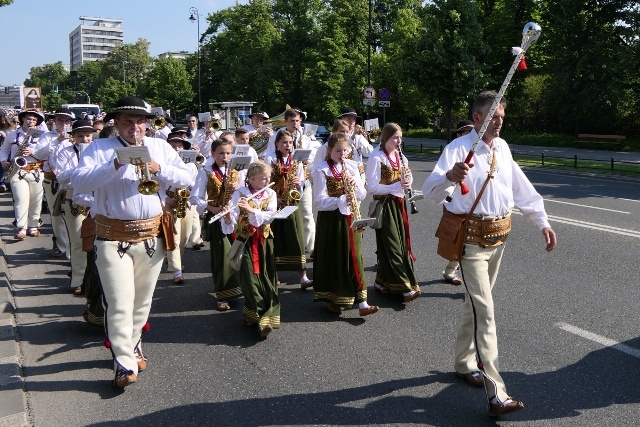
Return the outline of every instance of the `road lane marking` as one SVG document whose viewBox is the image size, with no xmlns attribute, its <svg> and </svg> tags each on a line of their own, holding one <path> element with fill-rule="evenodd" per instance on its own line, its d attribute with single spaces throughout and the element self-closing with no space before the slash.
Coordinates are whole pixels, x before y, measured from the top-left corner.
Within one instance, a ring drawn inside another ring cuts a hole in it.
<svg viewBox="0 0 640 427">
<path fill-rule="evenodd" d="M 622 235 L 630 237 L 640 238 L 640 231 L 633 230 L 614 227 L 596 223 L 592 223 L 568 218 L 560 217 L 552 215 L 548 215 L 548 220 L 580 227 Z M 522 213 L 518 210 L 513 210 L 512 213 L 522 215 Z"/>
<path fill-rule="evenodd" d="M 603 195 L 593 194 L 589 194 L 589 196 L 597 197 L 602 198 L 606 198 L 618 200 L 633 202 L 640 203 L 640 200 L 633 199 L 621 198 Z"/>
<path fill-rule="evenodd" d="M 563 322 L 559 322 L 554 325 L 561 329 L 602 345 L 619 351 L 640 359 L 640 350 L 600 335 L 590 332 L 569 324 Z"/>
<path fill-rule="evenodd" d="M 563 201 L 552 199 L 544 199 L 544 201 L 565 204 L 574 206 L 583 207 L 594 209 L 607 211 L 616 213 L 629 214 L 630 214 L 630 212 L 611 209 L 598 207 L 587 205 L 579 204 Z"/>
</svg>

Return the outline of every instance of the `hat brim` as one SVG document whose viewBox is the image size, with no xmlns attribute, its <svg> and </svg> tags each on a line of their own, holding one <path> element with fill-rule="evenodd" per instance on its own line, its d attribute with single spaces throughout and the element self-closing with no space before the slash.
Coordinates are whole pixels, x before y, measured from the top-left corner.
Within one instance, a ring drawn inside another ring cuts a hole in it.
<svg viewBox="0 0 640 427">
<path fill-rule="evenodd" d="M 36 110 L 30 110 L 26 111 L 23 111 L 18 114 L 19 121 L 21 125 L 22 123 L 24 118 L 27 114 L 31 114 L 36 116 L 38 121 L 37 120 L 37 125 L 40 125 L 45 119 L 43 115 L 39 112 Z"/>
<path fill-rule="evenodd" d="M 81 132 L 95 133 L 96 131 L 93 127 L 87 126 L 82 126 L 69 131 L 68 133 L 72 135 L 73 134 Z"/>
<path fill-rule="evenodd" d="M 346 113 L 342 114 L 338 117 L 343 118 L 349 117 L 356 118 L 361 117 L 356 114 L 358 113 L 353 113 L 349 112 L 351 113 Z"/>
<path fill-rule="evenodd" d="M 190 150 L 191 148 L 192 147 L 190 142 L 181 138 L 172 138 L 168 140 L 167 139 L 167 143 L 181 143 L 183 146 L 184 150 Z"/>
</svg>

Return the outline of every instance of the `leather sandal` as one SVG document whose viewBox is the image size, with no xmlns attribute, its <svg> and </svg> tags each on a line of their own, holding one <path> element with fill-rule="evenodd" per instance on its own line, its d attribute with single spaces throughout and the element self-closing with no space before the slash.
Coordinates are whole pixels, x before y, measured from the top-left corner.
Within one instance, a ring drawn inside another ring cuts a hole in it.
<svg viewBox="0 0 640 427">
<path fill-rule="evenodd" d="M 420 296 L 420 291 L 412 291 L 412 293 L 408 295 L 404 296 L 404 303 L 407 303 L 416 299 Z"/>
<path fill-rule="evenodd" d="M 523 402 L 516 400 L 509 396 L 506 403 L 489 403 L 489 410 L 488 415 L 494 417 L 505 414 L 518 412 L 524 408 Z"/>
<path fill-rule="evenodd" d="M 457 372 L 456 374 L 460 377 L 464 379 L 468 385 L 479 388 L 484 386 L 484 379 L 482 373 L 478 371 L 469 372 L 464 374 Z"/>
<path fill-rule="evenodd" d="M 174 284 L 182 284 L 184 283 L 184 279 L 183 276 L 178 276 L 173 279 Z"/>
<path fill-rule="evenodd" d="M 305 282 L 301 282 L 300 287 L 301 285 L 301 289 L 306 289 L 310 287 L 313 287 L 313 280 L 308 280 Z"/>
<path fill-rule="evenodd" d="M 335 313 L 342 313 L 342 308 L 335 304 L 336 303 L 329 302 L 325 302 L 325 305 L 330 312 Z"/>
<path fill-rule="evenodd" d="M 118 369 L 116 372 L 115 378 L 113 382 L 113 386 L 117 388 L 123 388 L 127 386 L 137 382 L 137 376 L 131 371 L 127 371 L 123 369 Z"/>
<path fill-rule="evenodd" d="M 143 371 L 147 368 L 147 359 L 146 359 L 138 348 L 134 349 L 134 355 L 135 355 L 138 367 L 138 373 L 142 372 Z"/>
<path fill-rule="evenodd" d="M 41 234 L 39 230 L 35 229 L 32 229 L 27 232 L 28 236 L 33 237 L 37 237 Z"/>
<path fill-rule="evenodd" d="M 259 331 L 261 338 L 266 338 L 270 332 L 271 333 L 273 331 L 273 327 L 271 325 L 267 325 L 259 328 Z"/>
<path fill-rule="evenodd" d="M 16 234 L 14 235 L 14 239 L 17 240 L 23 240 L 27 238 L 26 230 L 21 230 Z"/>
<path fill-rule="evenodd" d="M 462 279 L 459 277 L 458 276 L 450 277 L 443 276 L 445 280 L 445 282 L 449 283 L 449 284 L 457 286 L 462 285 Z"/>
<path fill-rule="evenodd" d="M 72 293 L 76 296 L 82 296 L 84 293 L 81 287 L 76 287 L 78 288 L 73 288 Z"/>
<path fill-rule="evenodd" d="M 370 306 L 366 308 L 360 308 L 359 311 L 359 315 L 362 316 L 366 316 L 377 312 L 378 310 L 379 312 L 379 307 L 377 306 Z"/>
<path fill-rule="evenodd" d="M 377 283 L 374 286 L 375 290 L 381 294 L 383 295 L 387 295 L 390 293 L 389 289 L 388 289 Z"/>
<path fill-rule="evenodd" d="M 225 311 L 230 310 L 230 306 L 228 302 L 226 301 L 217 301 L 217 309 L 220 311 Z"/>
</svg>

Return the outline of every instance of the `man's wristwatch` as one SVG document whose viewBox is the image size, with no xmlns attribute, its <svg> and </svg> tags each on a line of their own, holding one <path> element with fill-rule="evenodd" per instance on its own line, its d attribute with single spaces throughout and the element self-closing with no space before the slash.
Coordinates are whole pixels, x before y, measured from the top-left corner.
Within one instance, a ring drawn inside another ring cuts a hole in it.
<svg viewBox="0 0 640 427">
<path fill-rule="evenodd" d="M 161 168 L 159 165 L 158 171 L 157 171 L 152 174 L 155 178 L 156 177 L 160 176 L 161 172 Z"/>
</svg>

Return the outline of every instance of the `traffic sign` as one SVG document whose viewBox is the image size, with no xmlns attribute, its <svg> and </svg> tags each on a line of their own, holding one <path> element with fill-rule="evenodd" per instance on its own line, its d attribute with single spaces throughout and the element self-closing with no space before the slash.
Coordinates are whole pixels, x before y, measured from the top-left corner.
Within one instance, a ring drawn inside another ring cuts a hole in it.
<svg viewBox="0 0 640 427">
<path fill-rule="evenodd" d="M 375 99 L 376 93 L 376 91 L 374 87 L 370 86 L 366 86 L 363 90 L 363 94 L 365 99 Z"/>
<path fill-rule="evenodd" d="M 379 90 L 379 99 L 382 101 L 388 101 L 390 100 L 391 94 L 389 89 L 384 88 Z"/>
<path fill-rule="evenodd" d="M 367 98 L 363 99 L 363 105 L 370 106 L 375 106 L 375 99 L 365 99 Z"/>
<path fill-rule="evenodd" d="M 390 101 L 384 101 L 380 100 L 378 104 L 379 107 L 386 108 L 390 107 Z"/>
</svg>

